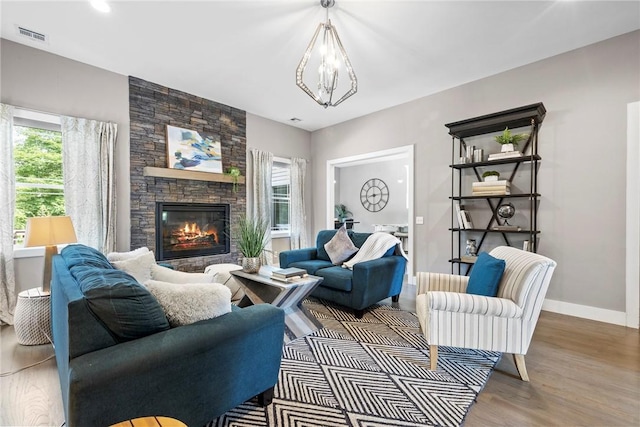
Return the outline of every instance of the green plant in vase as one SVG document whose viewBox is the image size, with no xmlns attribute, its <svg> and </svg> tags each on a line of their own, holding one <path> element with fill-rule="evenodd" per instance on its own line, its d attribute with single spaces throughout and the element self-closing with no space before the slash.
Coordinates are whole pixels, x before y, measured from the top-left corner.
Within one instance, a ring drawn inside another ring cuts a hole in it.
<svg viewBox="0 0 640 427">
<path fill-rule="evenodd" d="M 235 232 L 235 238 L 238 249 L 243 254 L 242 266 L 244 271 L 250 273 L 258 273 L 261 264 L 260 259 L 268 242 L 267 235 L 269 225 L 265 220 L 248 218 L 245 216 L 241 216 L 238 222 Z"/>
<path fill-rule="evenodd" d="M 236 193 L 238 188 L 238 178 L 241 174 L 240 169 L 234 166 L 230 166 L 227 170 L 226 174 L 232 177 L 233 181 L 233 192 Z"/>
<path fill-rule="evenodd" d="M 485 171 L 482 175 L 483 181 L 496 181 L 498 180 L 500 175 L 499 172 L 495 171 L 491 170 L 493 171 Z"/>
<path fill-rule="evenodd" d="M 350 215 L 352 215 L 352 212 L 348 210 L 348 208 L 343 204 L 336 204 L 335 207 L 335 213 L 337 218 L 339 222 L 344 222 L 346 218 Z"/>
<path fill-rule="evenodd" d="M 514 147 L 517 147 L 518 143 L 525 140 L 529 137 L 529 134 L 523 134 L 525 133 L 517 134 L 513 134 L 510 129 L 506 127 L 502 134 L 495 136 L 494 139 L 497 142 L 502 145 L 501 151 L 505 152 L 510 151 L 514 151 Z"/>
</svg>

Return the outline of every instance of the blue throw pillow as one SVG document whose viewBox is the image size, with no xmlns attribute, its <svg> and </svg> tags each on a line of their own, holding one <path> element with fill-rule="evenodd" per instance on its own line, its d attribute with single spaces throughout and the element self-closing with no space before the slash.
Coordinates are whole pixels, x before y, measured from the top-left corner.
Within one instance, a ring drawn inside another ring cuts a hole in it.
<svg viewBox="0 0 640 427">
<path fill-rule="evenodd" d="M 87 304 L 95 316 L 99 318 L 115 339 L 119 342 L 123 342 L 139 338 L 169 329 L 169 324 L 162 307 L 154 296 L 131 276 L 123 271 L 112 269 L 100 269 L 93 267 L 84 267 L 76 266 L 72 273 L 78 282 Z"/>
<path fill-rule="evenodd" d="M 123 271 L 115 269 L 108 261 L 104 255 L 97 250 L 81 244 L 74 244 L 64 248 L 60 254 L 84 296 L 86 303 L 91 311 L 118 342 L 124 342 L 169 329 L 169 324 L 162 308 L 156 298 L 134 278 Z"/>
<path fill-rule="evenodd" d="M 506 265 L 505 261 L 494 257 L 483 251 L 479 255 L 472 269 L 469 279 L 467 289 L 467 294 L 473 294 L 494 297 L 497 295 L 498 287 Z"/>
<path fill-rule="evenodd" d="M 65 247 L 60 253 L 68 267 L 71 268 L 75 266 L 91 266 L 103 269 L 114 269 L 107 259 L 102 253 L 95 249 L 82 244 L 72 244 Z"/>
</svg>

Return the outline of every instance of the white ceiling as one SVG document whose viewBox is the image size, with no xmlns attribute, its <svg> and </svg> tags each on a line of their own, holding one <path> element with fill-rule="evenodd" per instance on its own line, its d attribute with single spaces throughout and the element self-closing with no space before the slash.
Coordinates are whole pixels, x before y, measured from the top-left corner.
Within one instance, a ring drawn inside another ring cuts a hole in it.
<svg viewBox="0 0 640 427">
<path fill-rule="evenodd" d="M 1 37 L 118 73 L 133 76 L 242 109 L 257 115 L 312 131 L 415 99 L 625 33 L 640 29 L 640 1 L 378 1 L 338 0 L 329 13 L 350 58 L 359 81 L 358 93 L 337 107 L 324 110 L 295 85 L 295 70 L 319 22 L 324 20 L 324 10 L 317 0 L 257 1 L 111 1 L 111 13 L 103 14 L 93 9 L 87 1 L 0 1 Z M 17 25 L 48 35 L 48 43 L 36 43 L 17 34 Z M 292 117 L 301 118 L 300 123 L 289 122 Z"/>
</svg>

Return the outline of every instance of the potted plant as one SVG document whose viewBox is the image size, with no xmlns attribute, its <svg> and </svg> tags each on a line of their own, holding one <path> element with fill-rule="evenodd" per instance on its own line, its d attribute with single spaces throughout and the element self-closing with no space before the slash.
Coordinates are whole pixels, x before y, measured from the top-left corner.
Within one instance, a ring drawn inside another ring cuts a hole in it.
<svg viewBox="0 0 640 427">
<path fill-rule="evenodd" d="M 248 273 L 257 273 L 261 265 L 261 256 L 268 242 L 267 237 L 268 225 L 266 221 L 259 219 L 252 219 L 245 216 L 241 216 L 238 222 L 236 233 L 236 240 L 239 251 L 243 254 L 242 264 L 243 270 Z"/>
<path fill-rule="evenodd" d="M 501 134 L 494 137 L 495 141 L 502 145 L 501 151 L 504 152 L 514 151 L 514 147 L 517 147 L 518 143 L 526 139 L 530 136 L 527 134 L 512 134 L 509 128 L 507 126 Z"/>
<path fill-rule="evenodd" d="M 238 188 L 238 177 L 239 177 L 241 173 L 238 167 L 232 166 L 227 169 L 227 170 L 226 174 L 232 177 L 233 181 L 233 192 L 236 193 Z"/>
<path fill-rule="evenodd" d="M 498 180 L 500 175 L 499 172 L 495 171 L 485 171 L 482 175 L 483 181 L 487 182 L 490 181 L 496 181 Z"/>
<path fill-rule="evenodd" d="M 336 204 L 335 206 L 335 210 L 336 216 L 339 222 L 344 222 L 347 217 L 353 213 L 343 204 Z"/>
</svg>

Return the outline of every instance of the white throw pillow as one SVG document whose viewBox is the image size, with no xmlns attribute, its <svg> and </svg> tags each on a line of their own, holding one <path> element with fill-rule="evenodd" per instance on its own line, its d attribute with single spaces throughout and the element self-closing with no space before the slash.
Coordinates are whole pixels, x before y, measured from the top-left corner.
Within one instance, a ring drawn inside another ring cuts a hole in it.
<svg viewBox="0 0 640 427">
<path fill-rule="evenodd" d="M 147 247 L 143 247 L 127 252 L 112 252 L 106 255 L 108 261 L 112 262 L 117 261 L 121 261 L 137 257 L 150 251 Z"/>
<path fill-rule="evenodd" d="M 349 237 L 345 226 L 343 225 L 336 233 L 332 239 L 324 245 L 324 247 L 331 261 L 335 265 L 339 265 L 351 257 L 351 256 L 359 250 L 353 243 Z"/>
<path fill-rule="evenodd" d="M 215 282 L 215 275 L 202 273 L 192 273 L 177 271 L 154 263 L 151 267 L 151 279 L 153 280 L 172 283 L 211 283 Z"/>
<path fill-rule="evenodd" d="M 147 288 L 156 298 L 163 309 L 171 327 L 187 325 L 202 320 L 218 317 L 231 311 L 231 291 L 225 286 L 218 283 L 185 283 L 177 284 L 152 280 L 145 282 Z"/>
<path fill-rule="evenodd" d="M 131 275 L 141 284 L 151 279 L 151 266 L 155 264 L 155 258 L 153 252 L 150 251 L 136 257 L 120 261 L 110 262 L 114 267 Z"/>
<path fill-rule="evenodd" d="M 237 304 L 242 300 L 245 295 L 243 288 L 238 280 L 230 274 L 231 271 L 243 269 L 242 267 L 235 264 L 224 263 L 220 264 L 215 264 L 207 266 L 204 270 L 205 274 L 209 274 L 214 277 L 213 282 L 220 283 L 228 287 L 231 291 L 232 296 L 231 298 L 232 304 Z"/>
</svg>

